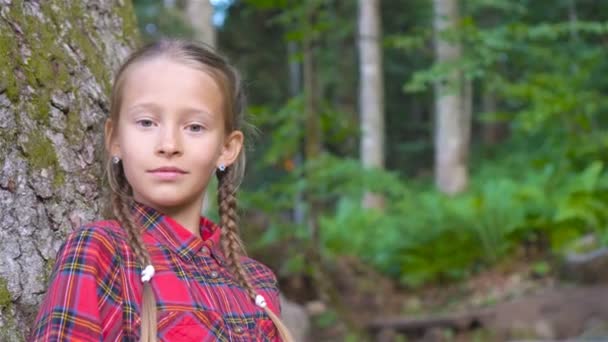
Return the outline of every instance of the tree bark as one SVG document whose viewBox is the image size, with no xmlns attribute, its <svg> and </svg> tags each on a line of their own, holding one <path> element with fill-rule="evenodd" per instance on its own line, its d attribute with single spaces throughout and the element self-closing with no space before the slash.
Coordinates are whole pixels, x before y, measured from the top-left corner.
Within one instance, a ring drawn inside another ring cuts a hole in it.
<svg viewBox="0 0 608 342">
<path fill-rule="evenodd" d="M 215 47 L 217 43 L 216 38 L 216 31 L 212 21 L 213 12 L 213 8 L 209 0 L 188 0 L 186 6 L 186 14 L 194 31 L 194 38 L 211 46 Z"/>
<path fill-rule="evenodd" d="M 25 339 L 44 293 L 57 250 L 67 234 L 82 223 L 100 218 L 102 210 L 101 189 L 103 139 L 102 128 L 109 108 L 108 97 L 112 70 L 116 70 L 120 61 L 139 39 L 131 2 L 127 0 L 69 0 L 23 1 L 0 0 L 0 251 L 0 341 L 20 341 Z"/>
<path fill-rule="evenodd" d="M 384 93 L 382 69 L 382 50 L 380 46 L 381 32 L 380 1 L 376 0 L 359 0 L 359 21 L 358 25 L 359 31 L 360 81 L 359 94 L 361 119 L 360 123 L 361 133 L 360 153 L 363 166 L 367 168 L 376 168 L 383 169 L 385 164 L 384 151 L 385 130 L 384 115 Z M 362 206 L 380 208 L 384 205 L 382 197 L 376 194 L 365 193 Z"/>
<path fill-rule="evenodd" d="M 455 194 L 465 190 L 468 184 L 468 160 L 471 119 L 466 110 L 468 105 L 464 99 L 465 85 L 462 73 L 459 69 L 454 67 L 445 78 L 435 84 L 436 100 L 435 149 L 435 171 L 436 183 L 441 192 Z M 434 0 L 434 10 L 435 50 L 437 63 L 452 63 L 460 59 L 462 54 L 461 44 L 456 41 L 448 41 L 441 37 L 444 31 L 455 29 L 459 19 L 458 0 Z"/>
</svg>

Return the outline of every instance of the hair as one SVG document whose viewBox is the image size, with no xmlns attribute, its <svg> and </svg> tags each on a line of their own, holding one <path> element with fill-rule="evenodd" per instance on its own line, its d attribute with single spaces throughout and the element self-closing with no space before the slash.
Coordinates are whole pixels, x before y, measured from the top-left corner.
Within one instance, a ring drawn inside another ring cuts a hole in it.
<svg viewBox="0 0 608 342">
<path fill-rule="evenodd" d="M 227 133 L 242 129 L 244 125 L 245 98 L 239 74 L 236 69 L 229 64 L 227 60 L 205 45 L 194 42 L 175 39 L 163 39 L 144 46 L 130 55 L 116 73 L 111 94 L 110 117 L 115 128 L 118 122 L 124 85 L 130 66 L 146 60 L 162 57 L 202 70 L 214 78 L 224 94 L 224 111 L 225 129 Z M 221 237 L 221 247 L 226 259 L 226 266 L 253 301 L 257 293 L 241 261 L 241 257 L 246 255 L 239 235 L 236 190 L 243 177 L 245 165 L 245 152 L 242 148 L 236 161 L 222 172 L 217 170 L 218 188 L 217 197 L 220 221 Z M 151 264 L 151 257 L 142 240 L 141 228 L 135 221 L 131 212 L 131 208 L 134 202 L 132 189 L 126 177 L 121 163 L 116 164 L 112 163 L 109 149 L 107 149 L 106 171 L 110 190 L 111 213 L 126 231 L 129 245 L 133 249 L 136 260 L 142 267 Z M 143 290 L 143 300 L 141 316 L 141 341 L 155 341 L 157 332 L 156 301 L 149 284 L 145 282 Z M 272 319 L 283 341 L 290 342 L 294 340 L 286 327 L 281 320 L 269 307 L 264 307 L 266 314 Z M 113 135 L 118 129 L 112 129 Z"/>
</svg>

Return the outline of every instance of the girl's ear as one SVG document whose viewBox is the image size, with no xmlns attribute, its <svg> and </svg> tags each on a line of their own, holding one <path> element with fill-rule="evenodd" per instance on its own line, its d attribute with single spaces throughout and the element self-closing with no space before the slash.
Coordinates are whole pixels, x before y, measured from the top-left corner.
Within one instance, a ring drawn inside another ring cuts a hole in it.
<svg viewBox="0 0 608 342">
<path fill-rule="evenodd" d="M 120 156 L 120 152 L 119 145 L 116 140 L 114 136 L 115 126 L 111 119 L 107 119 L 105 123 L 104 131 L 105 139 L 105 146 L 108 153 L 112 156 Z"/>
<path fill-rule="evenodd" d="M 223 165 L 228 166 L 234 163 L 238 156 L 243 146 L 244 138 L 244 134 L 240 131 L 236 130 L 230 133 L 224 143 L 220 156 L 218 160 L 218 166 Z"/>
</svg>

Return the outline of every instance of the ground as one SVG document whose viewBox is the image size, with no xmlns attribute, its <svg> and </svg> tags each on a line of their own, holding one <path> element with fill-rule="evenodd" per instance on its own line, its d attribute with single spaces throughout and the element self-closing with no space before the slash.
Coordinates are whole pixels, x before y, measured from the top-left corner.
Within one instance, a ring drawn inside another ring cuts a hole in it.
<svg viewBox="0 0 608 342">
<path fill-rule="evenodd" d="M 502 341 L 517 339 L 559 339 L 585 336 L 608 340 L 608 295 L 608 285 L 585 286 L 560 281 L 547 262 L 514 257 L 461 282 L 428 285 L 418 289 L 401 288 L 391 279 L 380 274 L 350 256 L 337 259 L 332 270 L 332 281 L 336 289 L 338 305 L 313 301 L 308 303 L 314 325 L 311 341 Z M 381 334 L 377 329 L 370 334 L 370 325 L 391 323 L 402 328 L 393 330 L 387 329 Z M 294 281 L 302 286 L 303 280 Z"/>
</svg>

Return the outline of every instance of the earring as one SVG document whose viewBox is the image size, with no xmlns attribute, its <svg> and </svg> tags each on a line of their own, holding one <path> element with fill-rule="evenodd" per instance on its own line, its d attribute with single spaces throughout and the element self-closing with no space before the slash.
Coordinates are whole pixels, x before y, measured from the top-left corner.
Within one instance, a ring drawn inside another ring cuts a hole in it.
<svg viewBox="0 0 608 342">
<path fill-rule="evenodd" d="M 120 162 L 120 158 L 117 156 L 113 156 L 112 159 L 112 163 L 114 164 L 118 164 Z"/>
<path fill-rule="evenodd" d="M 223 172 L 227 169 L 226 168 L 224 164 L 220 164 L 219 168 L 218 166 L 219 171 Z"/>
</svg>

